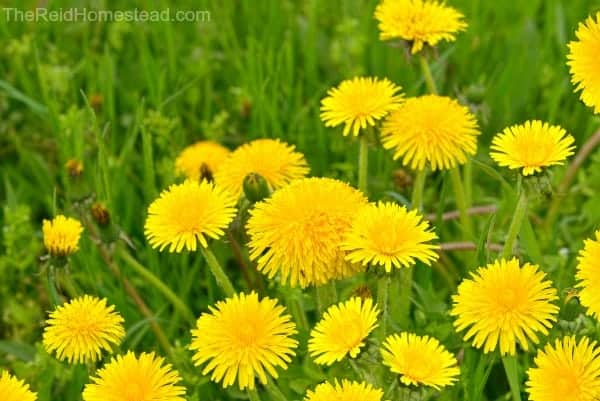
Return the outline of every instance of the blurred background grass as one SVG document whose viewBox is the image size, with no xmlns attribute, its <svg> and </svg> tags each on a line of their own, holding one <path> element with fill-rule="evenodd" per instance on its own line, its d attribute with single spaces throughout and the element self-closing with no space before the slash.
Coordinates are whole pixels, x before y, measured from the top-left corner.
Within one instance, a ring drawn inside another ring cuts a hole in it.
<svg viewBox="0 0 600 401">
<path fill-rule="evenodd" d="M 8 21 L 4 12 L 0 16 L 0 200 L 2 204 L 0 266 L 0 367 L 8 366 L 30 381 L 42 400 L 78 400 L 81 384 L 87 380 L 85 367 L 70 369 L 37 350 L 45 312 L 49 308 L 38 258 L 42 253 L 40 228 L 42 219 L 60 212 L 74 216 L 87 201 L 98 200 L 107 206 L 114 225 L 136 246 L 135 258 L 164 280 L 197 315 L 221 295 L 197 255 L 160 255 L 148 247 L 142 235 L 146 207 L 161 189 L 174 181 L 173 159 L 182 148 L 198 139 L 215 139 L 232 148 L 253 138 L 276 137 L 296 145 L 309 161 L 313 176 L 327 175 L 355 183 L 358 144 L 341 136 L 341 130 L 326 129 L 319 118 L 319 103 L 328 88 L 356 75 L 387 77 L 402 86 L 409 97 L 427 92 L 416 63 L 403 47 L 379 41 L 373 11 L 377 1 L 350 0 L 172 1 L 42 1 L 49 8 L 209 10 L 210 21 L 191 23 L 65 23 Z M 538 118 L 567 128 L 580 147 L 600 124 L 573 92 L 566 64 L 567 47 L 579 22 L 600 8 L 600 1 L 576 0 L 483 1 L 479 0 L 454 0 L 447 2 L 464 13 L 470 27 L 452 43 L 439 45 L 432 68 L 441 92 L 469 105 L 478 117 L 483 132 L 476 161 L 465 171 L 471 203 L 499 205 L 496 219 L 478 218 L 478 238 L 466 238 L 480 244 L 486 238 L 501 243 L 511 213 L 514 176 L 493 170 L 486 150 L 492 136 L 506 126 Z M 567 194 L 552 194 L 565 168 L 540 180 L 531 218 L 533 229 L 524 234 L 523 258 L 541 263 L 555 281 L 566 304 L 577 250 L 600 222 L 600 155 L 592 154 Z M 481 249 L 475 254 L 446 255 L 432 272 L 423 268 L 415 297 L 413 330 L 434 334 L 456 351 L 463 346 L 446 315 L 448 301 L 464 265 L 484 261 L 491 256 Z M 122 282 L 107 273 L 106 263 L 93 240 L 85 238 L 69 269 L 76 291 L 108 297 L 126 318 L 128 333 L 123 349 L 158 349 L 148 323 L 123 291 Z M 223 393 L 204 379 L 188 360 L 189 322 L 174 313 L 164 297 L 132 272 L 125 261 L 117 260 L 169 333 L 175 350 L 171 358 L 184 375 L 192 400 L 243 397 L 233 391 Z M 402 202 L 410 190 L 390 153 L 374 145 L 371 149 L 370 181 L 372 199 L 392 198 Z M 282 378 L 291 399 L 300 399 L 306 386 L 345 371 L 343 366 L 325 373 L 303 357 Z M 440 174 L 430 177 L 425 211 L 436 213 L 453 209 L 453 197 Z M 442 399 L 496 399 L 508 391 L 501 373 L 482 395 L 472 395 L 467 381 L 441 394 Z M 577 305 L 563 309 L 563 327 L 599 332 L 597 325 L 582 318 Z M 546 230 L 540 228 L 551 196 L 561 196 L 560 217 Z M 72 158 L 84 161 L 84 175 L 78 182 L 71 179 L 63 165 Z M 284 297 L 302 297 L 308 311 L 314 310 L 311 295 L 287 289 L 267 289 Z M 451 222 L 437 226 L 442 241 L 457 240 L 459 229 Z M 224 244 L 217 255 L 229 264 L 239 288 L 245 288 Z M 34 9 L 40 2 L 8 0 L 1 6 Z M 466 351 L 464 371 L 476 369 L 477 359 Z M 101 236 L 108 243 L 117 237 L 117 228 Z M 352 290 L 352 283 L 341 286 L 342 294 Z"/>
</svg>

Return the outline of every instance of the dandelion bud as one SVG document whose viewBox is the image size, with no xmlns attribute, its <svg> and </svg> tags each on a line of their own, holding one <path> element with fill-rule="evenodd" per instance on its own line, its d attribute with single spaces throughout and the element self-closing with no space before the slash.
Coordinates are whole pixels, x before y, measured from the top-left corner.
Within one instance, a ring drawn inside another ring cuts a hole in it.
<svg viewBox="0 0 600 401">
<path fill-rule="evenodd" d="M 80 160 L 74 159 L 70 159 L 65 163 L 65 167 L 70 177 L 74 178 L 78 178 L 82 175 L 83 171 L 83 164 Z"/>
<path fill-rule="evenodd" d="M 107 226 L 110 222 L 110 215 L 108 210 L 103 204 L 99 202 L 94 202 L 90 208 L 91 214 L 95 222 L 100 226 Z"/>
<path fill-rule="evenodd" d="M 266 180 L 262 176 L 256 173 L 249 173 L 245 178 L 243 183 L 243 187 L 244 193 L 247 199 L 253 203 L 258 202 L 269 196 L 270 192 Z"/>
</svg>

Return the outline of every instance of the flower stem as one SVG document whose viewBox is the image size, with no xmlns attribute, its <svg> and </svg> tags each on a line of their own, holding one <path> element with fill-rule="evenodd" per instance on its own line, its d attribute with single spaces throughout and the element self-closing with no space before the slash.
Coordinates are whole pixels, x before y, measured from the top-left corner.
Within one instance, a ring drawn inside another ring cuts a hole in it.
<svg viewBox="0 0 600 401">
<path fill-rule="evenodd" d="M 502 252 L 501 257 L 506 259 L 513 254 L 513 248 L 521 227 L 523 221 L 527 213 L 527 196 L 526 191 L 521 184 L 521 176 L 519 176 L 519 192 L 518 199 L 511 223 L 510 224 L 505 244 Z"/>
<path fill-rule="evenodd" d="M 381 340 L 383 341 L 387 334 L 387 325 L 389 317 L 388 305 L 389 301 L 389 292 L 390 280 L 389 273 L 385 273 L 378 279 L 377 286 L 377 304 L 381 310 L 382 317 L 379 331 Z"/>
<path fill-rule="evenodd" d="M 461 175 L 460 176 L 459 166 L 453 168 L 449 170 L 452 185 L 454 190 L 456 204 L 459 211 L 460 221 L 463 231 L 469 239 L 473 239 L 473 231 L 472 222 L 468 213 L 468 205 Z"/>
<path fill-rule="evenodd" d="M 252 389 L 247 389 L 247 391 L 248 397 L 250 401 L 261 401 L 260 397 L 255 387 Z"/>
<path fill-rule="evenodd" d="M 502 358 L 503 365 L 506 373 L 510 388 L 512 396 L 513 401 L 521 401 L 520 390 L 520 386 L 518 374 L 518 367 L 516 357 L 507 355 Z"/>
<path fill-rule="evenodd" d="M 398 272 L 399 288 L 399 296 L 397 304 L 399 313 L 398 314 L 399 319 L 398 323 L 403 329 L 407 328 L 410 321 L 410 312 L 412 292 L 413 272 L 414 267 L 400 268 Z"/>
<path fill-rule="evenodd" d="M 294 317 L 294 321 L 295 320 L 300 331 L 309 330 L 310 328 L 304 307 L 302 303 L 301 296 L 303 294 L 290 293 L 287 297 L 287 302 L 288 308 Z"/>
<path fill-rule="evenodd" d="M 186 305 L 164 282 L 140 263 L 123 248 L 120 248 L 118 252 L 120 257 L 147 282 L 153 286 L 167 298 L 173 305 L 189 322 L 194 323 L 195 319 L 194 315 Z"/>
<path fill-rule="evenodd" d="M 209 248 L 199 247 L 211 271 L 215 278 L 217 283 L 225 293 L 227 297 L 233 296 L 236 292 L 231 282 L 216 258 L 213 252 Z"/>
<path fill-rule="evenodd" d="M 62 304 L 61 298 L 56 288 L 56 280 L 55 269 L 52 264 L 48 264 L 46 269 L 47 271 L 47 282 L 50 299 L 52 306 L 56 307 Z"/>
<path fill-rule="evenodd" d="M 425 183 L 426 179 L 427 171 L 425 168 L 421 170 L 418 170 L 415 179 L 413 186 L 413 191 L 412 195 L 411 208 L 417 210 L 421 211 L 423 207 L 423 196 Z"/>
<path fill-rule="evenodd" d="M 334 280 L 327 283 L 316 287 L 317 306 L 319 314 L 322 314 L 330 305 L 334 304 L 337 300 L 337 291 Z"/>
<path fill-rule="evenodd" d="M 425 81 L 427 87 L 430 93 L 434 94 L 438 93 L 437 89 L 430 67 L 426 58 L 422 55 L 419 55 L 419 61 L 420 65 Z"/>
<path fill-rule="evenodd" d="M 271 397 L 274 401 L 288 401 L 286 397 L 279 388 L 272 378 L 268 377 L 266 385 L 265 383 L 265 388 Z"/>
<path fill-rule="evenodd" d="M 368 195 L 368 138 L 365 132 L 360 137 L 358 168 L 358 189 L 362 191 L 366 195 Z"/>
</svg>

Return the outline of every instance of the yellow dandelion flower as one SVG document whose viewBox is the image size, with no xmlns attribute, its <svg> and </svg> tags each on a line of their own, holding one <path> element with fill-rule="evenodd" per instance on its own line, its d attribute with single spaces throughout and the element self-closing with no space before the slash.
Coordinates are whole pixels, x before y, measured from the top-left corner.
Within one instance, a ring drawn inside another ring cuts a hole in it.
<svg viewBox="0 0 600 401">
<path fill-rule="evenodd" d="M 165 364 L 163 357 L 158 357 L 153 353 L 142 353 L 138 358 L 132 351 L 123 356 L 119 355 L 97 372 L 97 376 L 91 379 L 93 383 L 85 385 L 83 393 L 83 401 L 185 401 L 185 388 L 177 384 L 181 381 L 178 371 L 173 370 L 170 364 Z"/>
<path fill-rule="evenodd" d="M 375 9 L 375 18 L 379 21 L 380 40 L 402 39 L 412 43 L 411 53 L 415 54 L 421 50 L 424 44 L 432 46 L 443 40 L 454 41 L 457 33 L 466 29 L 467 25 L 463 20 L 464 15 L 455 9 L 446 5 L 442 2 L 430 0 L 383 0 Z"/>
<path fill-rule="evenodd" d="M 409 212 L 405 207 L 389 202 L 380 202 L 376 204 L 370 204 L 358 211 L 353 221 L 351 229 L 343 241 L 342 249 L 348 251 L 347 259 L 355 263 L 370 264 L 384 266 L 387 273 L 392 270 L 392 266 L 397 268 L 413 266 L 418 260 L 428 265 L 440 256 L 435 251 L 440 247 L 427 242 L 437 238 L 436 234 L 430 230 L 429 223 L 415 210 Z"/>
<path fill-rule="evenodd" d="M 464 337 L 465 341 L 471 340 L 476 348 L 483 348 L 484 353 L 492 352 L 499 346 L 501 355 L 515 355 L 517 341 L 524 350 L 528 350 L 528 339 L 535 344 L 539 341 L 537 333 L 547 335 L 549 329 L 555 321 L 559 308 L 551 302 L 557 300 L 557 292 L 538 266 L 527 263 L 521 266 L 516 258 L 509 260 L 498 260 L 472 273 L 471 278 L 463 280 L 458 289 L 458 294 L 453 296 L 453 308 L 449 314 L 458 317 L 454 324 L 458 332 L 469 328 Z"/>
<path fill-rule="evenodd" d="M 596 16 L 595 21 L 592 16 L 588 17 L 585 23 L 580 23 L 576 34 L 577 40 L 569 43 L 570 52 L 568 56 L 568 63 L 572 77 L 572 82 L 576 87 L 575 91 L 581 91 L 581 99 L 586 106 L 593 108 L 595 113 L 600 113 L 600 60 L 598 57 L 600 50 L 600 11 Z"/>
<path fill-rule="evenodd" d="M 357 296 L 345 302 L 329 307 L 315 327 L 311 332 L 308 349 L 317 364 L 332 365 L 335 361 L 340 361 L 347 355 L 355 359 L 364 345 L 367 337 L 377 325 L 377 319 L 380 312 L 373 302 L 371 298 L 362 299 Z"/>
<path fill-rule="evenodd" d="M 5 371 L 1 371 L 0 378 L 0 400 L 5 401 L 37 401 L 37 394 L 30 391 L 29 386 L 25 382 L 14 377 Z"/>
<path fill-rule="evenodd" d="M 477 137 L 480 133 L 475 117 L 467 107 L 460 105 L 457 101 L 450 98 L 436 95 L 426 95 L 408 99 L 384 121 L 381 132 L 383 145 L 386 149 L 394 149 L 394 160 L 402 158 L 402 164 L 416 170 L 421 170 L 428 166 L 433 170 L 444 169 L 449 169 L 459 164 L 464 164 L 467 160 L 467 155 L 475 155 L 477 147 Z"/>
<path fill-rule="evenodd" d="M 327 127 L 334 127 L 345 123 L 343 135 L 347 136 L 350 132 L 354 136 L 358 136 L 360 129 L 364 130 L 368 126 L 374 126 L 376 122 L 398 107 L 402 100 L 401 87 L 395 85 L 387 79 L 380 80 L 376 78 L 366 77 L 356 77 L 350 80 L 345 80 L 337 87 L 330 89 L 327 96 L 321 102 L 321 119 Z"/>
<path fill-rule="evenodd" d="M 342 379 L 341 384 L 336 380 L 333 384 L 326 382 L 320 384 L 313 390 L 308 390 L 303 401 L 381 401 L 384 394 L 382 390 L 374 387 L 370 384 L 365 382 L 356 382 Z"/>
<path fill-rule="evenodd" d="M 296 151 L 294 146 L 276 139 L 258 139 L 238 147 L 224 162 L 215 175 L 215 182 L 230 192 L 237 198 L 241 196 L 243 189 L 243 183 L 246 176 L 252 173 L 258 174 L 265 179 L 270 189 L 274 190 L 282 187 L 293 180 L 305 177 L 309 172 L 309 168 L 303 154 Z"/>
<path fill-rule="evenodd" d="M 60 360 L 67 360 L 71 363 L 83 363 L 96 361 L 100 358 L 102 350 L 111 351 L 111 344 L 118 345 L 124 336 L 125 332 L 122 324 L 124 320 L 112 305 L 108 306 L 106 299 L 100 299 L 88 295 L 84 295 L 56 308 L 56 310 L 50 313 L 43 335 L 43 344 L 48 353 L 56 353 L 56 357 Z"/>
<path fill-rule="evenodd" d="M 187 250 L 196 251 L 198 241 L 204 249 L 208 246 L 207 237 L 217 239 L 223 235 L 225 230 L 234 217 L 236 212 L 235 204 L 236 200 L 225 190 L 206 181 L 197 182 L 197 181 L 188 180 L 181 184 L 172 185 L 159 196 L 148 208 L 148 215 L 145 225 L 145 235 L 153 248 L 157 248 L 161 251 L 167 247 L 170 252 L 181 252 L 185 246 Z"/>
<path fill-rule="evenodd" d="M 345 233 L 349 230 L 354 214 L 368 202 L 363 194 L 345 183 L 329 178 L 308 178 L 296 181 L 277 191 L 267 200 L 259 203 L 251 210 L 247 226 L 249 241 L 250 258 L 257 261 L 257 269 L 272 278 L 278 273 L 283 284 L 289 282 L 291 286 L 321 285 L 331 280 L 350 276 L 361 270 L 361 266 L 353 264 L 345 260 L 345 254 L 340 246 Z"/>
<path fill-rule="evenodd" d="M 539 120 L 528 121 L 521 125 L 515 125 L 504 129 L 502 133 L 497 134 L 492 141 L 490 156 L 501 166 L 513 169 L 521 169 L 524 176 L 530 175 L 541 171 L 543 167 L 563 164 L 565 159 L 574 153 L 574 138 L 559 126 L 552 126 Z"/>
<path fill-rule="evenodd" d="M 579 299 L 582 305 L 587 308 L 587 313 L 597 319 L 600 318 L 600 230 L 595 232 L 595 239 L 588 239 L 584 241 L 584 247 L 580 252 L 578 258 L 578 263 L 576 277 L 579 281 L 577 285 L 580 289 L 579 295 Z"/>
<path fill-rule="evenodd" d="M 400 375 L 401 382 L 406 385 L 424 385 L 433 387 L 437 389 L 453 384 L 457 379 L 459 372 L 456 359 L 437 339 L 427 336 L 417 336 L 416 334 L 403 332 L 399 334 L 394 334 L 386 338 L 381 349 L 383 364 L 389 367 L 391 371 Z"/>
<path fill-rule="evenodd" d="M 188 178 L 194 180 L 214 176 L 214 174 L 230 153 L 229 149 L 213 141 L 199 141 L 185 148 L 176 159 L 175 166 L 177 173 L 184 175 Z"/>
<path fill-rule="evenodd" d="M 294 350 L 299 343 L 290 336 L 297 333 L 295 325 L 291 320 L 291 316 L 274 299 L 266 298 L 259 300 L 258 295 L 253 292 L 249 294 L 240 293 L 217 303 L 215 307 L 209 307 L 211 313 L 203 313 L 198 320 L 196 329 L 192 330 L 193 339 L 190 348 L 194 352 L 193 359 L 196 366 L 206 364 L 202 372 L 203 376 L 211 372 L 211 380 L 221 383 L 223 387 L 231 386 L 237 381 L 240 389 L 254 389 L 256 377 L 263 384 L 267 384 L 268 376 L 278 378 L 277 367 L 285 369 L 295 354 Z"/>
<path fill-rule="evenodd" d="M 78 244 L 83 228 L 81 224 L 78 220 L 60 215 L 51 220 L 43 220 L 43 239 L 45 247 L 50 254 L 57 256 L 67 256 L 74 253 L 78 250 Z"/>
<path fill-rule="evenodd" d="M 556 340 L 554 346 L 547 344 L 544 349 L 539 351 L 534 360 L 535 367 L 529 368 L 528 373 L 527 389 L 530 401 L 563 401 L 567 400 L 586 401 L 594 401 L 600 399 L 600 349 L 596 346 L 596 342 L 584 337 L 578 342 L 573 335 Z"/>
</svg>

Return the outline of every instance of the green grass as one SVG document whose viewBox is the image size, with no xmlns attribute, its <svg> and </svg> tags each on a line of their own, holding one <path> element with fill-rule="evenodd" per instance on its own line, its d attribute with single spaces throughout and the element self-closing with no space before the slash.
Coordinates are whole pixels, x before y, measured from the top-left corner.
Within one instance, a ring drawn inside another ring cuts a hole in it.
<svg viewBox="0 0 600 401">
<path fill-rule="evenodd" d="M 173 351 L 167 356 L 183 376 L 191 400 L 241 399 L 247 395 L 212 384 L 189 361 L 190 319 L 113 248 L 122 236 L 127 238 L 133 258 L 162 280 L 196 316 L 223 296 L 199 253 L 161 254 L 149 247 L 142 233 L 147 207 L 162 189 L 176 180 L 171 163 L 184 146 L 203 138 L 215 139 L 232 148 L 257 137 L 283 138 L 305 154 L 313 175 L 334 177 L 356 184 L 359 142 L 342 137 L 340 130 L 325 128 L 319 117 L 319 103 L 329 87 L 356 75 L 373 75 L 393 79 L 410 96 L 427 92 L 417 61 L 404 50 L 380 41 L 372 14 L 376 1 L 284 1 L 100 1 L 48 1 L 51 8 L 81 7 L 131 9 L 209 9 L 210 23 L 45 23 L 7 22 L 4 13 L 0 14 L 0 167 L 0 227 L 0 365 L 30 382 L 41 400 L 80 401 L 81 386 L 88 381 L 85 367 L 71 367 L 53 360 L 40 345 L 43 321 L 50 307 L 42 264 L 41 220 L 58 213 L 76 216 L 95 199 L 106 204 L 113 224 L 99 234 L 112 261 L 135 286 L 154 315 L 154 320 L 142 315 L 88 234 L 82 239 L 80 251 L 72 258 L 68 273 L 73 293 L 89 293 L 108 298 L 126 318 L 127 336 L 120 350 L 154 350 L 166 356 L 151 328 L 155 320 L 166 333 Z M 574 95 L 566 64 L 567 47 L 579 22 L 600 8 L 600 1 L 578 0 L 483 1 L 479 0 L 453 0 L 447 2 L 464 12 L 470 27 L 453 42 L 439 45 L 432 68 L 440 93 L 457 98 L 476 112 L 482 131 L 478 154 L 465 172 L 467 201 L 474 205 L 497 204 L 497 214 L 474 217 L 474 252 L 447 252 L 432 269 L 417 265 L 410 330 L 435 336 L 463 359 L 461 383 L 441 392 L 394 393 L 389 399 L 490 400 L 509 399 L 509 387 L 499 357 L 482 356 L 460 340 L 448 315 L 449 299 L 464 272 L 497 256 L 483 247 L 486 240 L 502 244 L 514 209 L 516 175 L 496 168 L 487 154 L 491 137 L 506 126 L 537 118 L 565 127 L 580 148 L 600 125 L 598 119 Z M 561 294 L 561 318 L 549 338 L 565 333 L 586 334 L 598 340 L 600 328 L 596 321 L 586 317 L 575 299 L 568 300 L 578 250 L 600 223 L 600 154 L 592 153 L 566 193 L 555 193 L 566 167 L 557 167 L 537 182 L 530 204 L 530 218 L 521 231 L 520 250 L 523 259 L 541 264 Z M 307 330 L 301 330 L 299 355 L 278 382 L 289 401 L 302 398 L 306 389 L 329 377 L 357 377 L 344 362 L 326 370 L 314 364 L 306 354 Z M 441 222 L 441 213 L 457 209 L 449 177 L 440 173 L 428 176 L 424 211 L 439 216 L 433 221 L 442 242 L 457 241 L 463 235 L 456 221 Z M 395 186 L 392 173 L 399 168 L 388 151 L 371 145 L 369 179 L 371 200 L 392 199 L 405 203 L 411 189 Z M 265 292 L 288 303 L 300 298 L 312 326 L 317 318 L 315 293 L 268 285 Z M 226 244 L 218 243 L 214 250 L 240 291 L 247 288 Z M 76 182 L 69 177 L 63 165 L 71 158 L 84 160 L 84 176 Z M 515 375 L 521 386 L 534 354 L 521 351 Z M 550 227 L 542 226 L 552 197 L 560 197 L 559 215 Z M 371 370 L 378 350 L 372 342 L 357 364 Z M 363 277 L 338 283 L 338 299 L 347 298 Z M 37 1 L 8 1 L 7 7 L 34 8 Z M 94 108 L 92 99 L 102 95 L 103 105 Z M 374 292 L 375 280 L 366 279 Z"/>
</svg>

